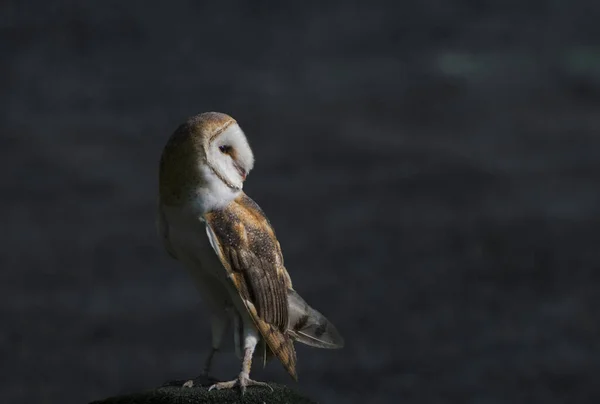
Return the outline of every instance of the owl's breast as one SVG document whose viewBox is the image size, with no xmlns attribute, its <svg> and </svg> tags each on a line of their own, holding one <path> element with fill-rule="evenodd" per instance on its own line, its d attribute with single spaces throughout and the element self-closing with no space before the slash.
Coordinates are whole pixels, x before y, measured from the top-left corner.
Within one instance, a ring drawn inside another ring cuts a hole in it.
<svg viewBox="0 0 600 404">
<path fill-rule="evenodd" d="M 213 307 L 232 306 L 229 283 L 226 271 L 211 245 L 206 232 L 206 226 L 204 222 L 195 216 L 177 211 L 166 209 L 164 217 L 167 223 L 169 244 L 173 254 L 183 264 L 193 280 L 203 299 Z"/>
</svg>

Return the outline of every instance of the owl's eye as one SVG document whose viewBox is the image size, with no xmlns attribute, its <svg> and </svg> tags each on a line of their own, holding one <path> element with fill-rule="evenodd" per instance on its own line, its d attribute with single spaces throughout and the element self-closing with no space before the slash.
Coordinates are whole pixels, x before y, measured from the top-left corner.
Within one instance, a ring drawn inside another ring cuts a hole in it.
<svg viewBox="0 0 600 404">
<path fill-rule="evenodd" d="M 231 146 L 227 145 L 221 145 L 220 147 L 219 145 L 219 149 L 222 153 L 226 154 L 229 154 L 231 152 L 232 148 Z"/>
</svg>

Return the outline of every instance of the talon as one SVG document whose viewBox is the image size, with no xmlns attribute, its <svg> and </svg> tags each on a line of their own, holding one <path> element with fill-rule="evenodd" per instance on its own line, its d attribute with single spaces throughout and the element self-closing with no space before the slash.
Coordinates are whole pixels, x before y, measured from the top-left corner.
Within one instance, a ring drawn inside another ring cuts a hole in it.
<svg viewBox="0 0 600 404">
<path fill-rule="evenodd" d="M 235 380 L 224 382 L 215 383 L 209 387 L 209 391 L 215 389 L 219 390 L 232 388 L 236 386 L 239 382 L 237 378 Z"/>
<path fill-rule="evenodd" d="M 274 392 L 274 390 L 268 383 L 264 382 L 255 381 L 251 379 L 247 379 L 247 381 L 246 386 L 250 386 L 265 387 L 269 388 L 271 391 L 272 392 Z"/>
<path fill-rule="evenodd" d="M 240 375 L 238 378 L 230 381 L 216 383 L 209 387 L 209 391 L 215 389 L 219 390 L 233 388 L 239 385 L 242 396 L 244 394 L 248 386 L 268 387 L 273 393 L 274 389 L 266 382 L 261 382 L 253 380 L 246 376 Z"/>
<path fill-rule="evenodd" d="M 199 376 L 195 378 L 188 380 L 184 382 L 180 380 L 177 384 L 177 386 L 181 386 L 183 388 L 188 388 L 205 386 L 209 386 L 218 382 L 218 380 L 204 373 Z"/>
</svg>

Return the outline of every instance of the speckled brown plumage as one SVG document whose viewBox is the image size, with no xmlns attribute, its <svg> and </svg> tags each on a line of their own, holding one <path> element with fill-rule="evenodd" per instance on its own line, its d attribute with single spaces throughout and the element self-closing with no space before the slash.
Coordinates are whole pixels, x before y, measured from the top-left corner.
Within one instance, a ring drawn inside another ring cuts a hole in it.
<svg viewBox="0 0 600 404">
<path fill-rule="evenodd" d="M 258 205 L 243 193 L 239 197 L 230 203 L 225 209 L 208 212 L 203 216 L 217 238 L 220 258 L 229 275 L 246 306 L 255 324 L 273 354 L 278 357 L 290 375 L 296 379 L 295 363 L 296 356 L 292 340 L 287 333 L 289 316 L 287 294 L 292 285 L 288 274 L 283 265 L 282 253 L 270 223 Z"/>
</svg>

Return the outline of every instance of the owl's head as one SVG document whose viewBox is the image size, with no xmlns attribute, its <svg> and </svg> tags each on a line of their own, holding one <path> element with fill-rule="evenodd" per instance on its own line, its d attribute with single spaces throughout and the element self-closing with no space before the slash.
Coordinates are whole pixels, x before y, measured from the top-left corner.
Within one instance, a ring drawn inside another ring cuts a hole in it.
<svg viewBox="0 0 600 404">
<path fill-rule="evenodd" d="M 199 190 L 221 193 L 238 193 L 242 190 L 244 181 L 254 165 L 254 156 L 245 135 L 235 120 L 228 115 L 216 112 L 206 112 L 189 119 L 176 130 L 170 138 L 163 151 L 160 166 L 159 182 L 161 199 L 175 203 L 191 197 L 197 197 Z"/>
</svg>

